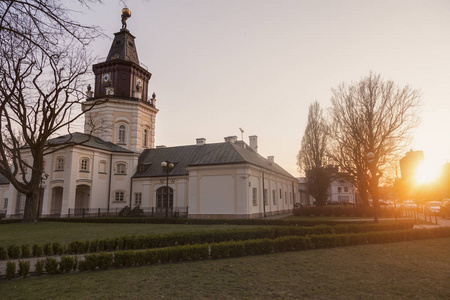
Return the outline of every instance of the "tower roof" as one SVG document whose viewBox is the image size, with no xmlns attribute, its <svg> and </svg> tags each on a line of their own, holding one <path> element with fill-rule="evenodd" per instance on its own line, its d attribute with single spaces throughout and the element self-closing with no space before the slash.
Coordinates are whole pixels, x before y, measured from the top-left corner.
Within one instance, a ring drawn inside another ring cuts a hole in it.
<svg viewBox="0 0 450 300">
<path fill-rule="evenodd" d="M 121 29 L 120 31 L 114 34 L 115 36 L 108 55 L 106 61 L 116 60 L 116 59 L 120 60 L 129 61 L 133 62 L 139 65 L 139 61 L 137 51 L 134 40 L 136 38 L 126 29 Z"/>
</svg>

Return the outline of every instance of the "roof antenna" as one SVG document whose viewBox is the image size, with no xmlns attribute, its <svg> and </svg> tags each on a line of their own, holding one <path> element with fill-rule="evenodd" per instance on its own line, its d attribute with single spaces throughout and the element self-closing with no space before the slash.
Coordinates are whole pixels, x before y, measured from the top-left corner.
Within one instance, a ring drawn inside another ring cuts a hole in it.
<svg viewBox="0 0 450 300">
<path fill-rule="evenodd" d="M 241 131 L 241 139 L 243 142 L 243 136 L 244 130 L 241 128 L 238 129 Z"/>
</svg>

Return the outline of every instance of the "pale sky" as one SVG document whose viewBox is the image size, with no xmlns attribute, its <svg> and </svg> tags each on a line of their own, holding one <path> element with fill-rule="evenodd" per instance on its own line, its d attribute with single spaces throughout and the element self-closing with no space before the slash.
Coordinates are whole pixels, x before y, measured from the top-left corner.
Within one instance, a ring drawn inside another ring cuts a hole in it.
<svg viewBox="0 0 450 300">
<path fill-rule="evenodd" d="M 275 155 L 275 161 L 293 175 L 298 176 L 296 158 L 306 123 L 309 104 L 317 100 L 325 108 L 330 106 L 331 89 L 343 82 L 357 82 L 372 71 L 403 86 L 407 84 L 422 92 L 421 123 L 415 133 L 411 148 L 422 151 L 431 164 L 440 165 L 450 161 L 450 1 L 393 1 L 354 1 L 212 0 L 130 0 L 125 2 L 133 15 L 127 22 L 129 31 L 135 36 L 139 60 L 147 66 L 152 75 L 149 85 L 149 93 L 157 93 L 156 145 L 176 146 L 194 144 L 196 138 L 206 138 L 207 143 L 223 142 L 223 137 L 233 135 L 241 137 L 239 127 L 244 129 L 244 141 L 248 142 L 248 135 L 258 135 L 259 154 L 266 156 Z M 85 24 L 94 24 L 101 27 L 110 38 L 98 39 L 89 47 L 98 58 L 107 56 L 114 34 L 121 29 L 120 15 L 123 4 L 115 0 L 105 0 L 103 5 L 95 5 L 83 15 L 77 14 L 72 16 Z"/>
</svg>

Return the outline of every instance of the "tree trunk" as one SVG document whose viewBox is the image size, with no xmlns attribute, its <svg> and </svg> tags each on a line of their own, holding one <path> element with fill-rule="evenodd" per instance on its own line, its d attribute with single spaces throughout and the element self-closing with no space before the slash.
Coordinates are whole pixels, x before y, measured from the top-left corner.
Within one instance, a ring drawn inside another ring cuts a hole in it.
<svg viewBox="0 0 450 300">
<path fill-rule="evenodd" d="M 29 195 L 26 195 L 26 198 L 24 212 L 22 223 L 32 223 L 37 222 L 37 209 L 40 195 L 39 192 L 39 186 L 37 186 L 37 187 L 33 189 L 33 193 Z"/>
</svg>

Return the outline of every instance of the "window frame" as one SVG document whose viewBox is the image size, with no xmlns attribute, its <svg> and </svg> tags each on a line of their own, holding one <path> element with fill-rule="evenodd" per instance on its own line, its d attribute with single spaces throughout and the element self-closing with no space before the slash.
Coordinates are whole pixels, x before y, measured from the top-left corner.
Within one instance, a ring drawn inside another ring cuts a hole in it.
<svg viewBox="0 0 450 300">
<path fill-rule="evenodd" d="M 80 160 L 80 166 L 79 171 L 82 172 L 90 172 L 90 158 L 86 157 L 82 157 Z"/>
<path fill-rule="evenodd" d="M 127 164 L 124 162 L 116 162 L 115 167 L 115 175 L 126 175 L 127 173 Z"/>
<path fill-rule="evenodd" d="M 137 206 L 141 206 L 142 204 L 142 194 L 141 192 L 138 192 L 134 193 L 134 205 Z"/>
<path fill-rule="evenodd" d="M 119 144 L 126 145 L 127 131 L 127 126 L 124 124 L 119 124 L 117 128 L 118 132 L 117 137 L 117 144 Z"/>
<path fill-rule="evenodd" d="M 114 192 L 114 202 L 125 202 L 125 191 L 123 190 L 118 190 Z M 121 197 L 122 199 L 122 200 L 120 199 Z"/>
<path fill-rule="evenodd" d="M 252 200 L 253 206 L 258 206 L 257 199 L 257 189 L 258 188 L 254 187 L 252 189 Z"/>
<path fill-rule="evenodd" d="M 60 172 L 60 171 L 64 171 L 65 167 L 65 158 L 60 156 L 59 155 L 56 159 L 55 167 L 55 171 Z"/>
</svg>

